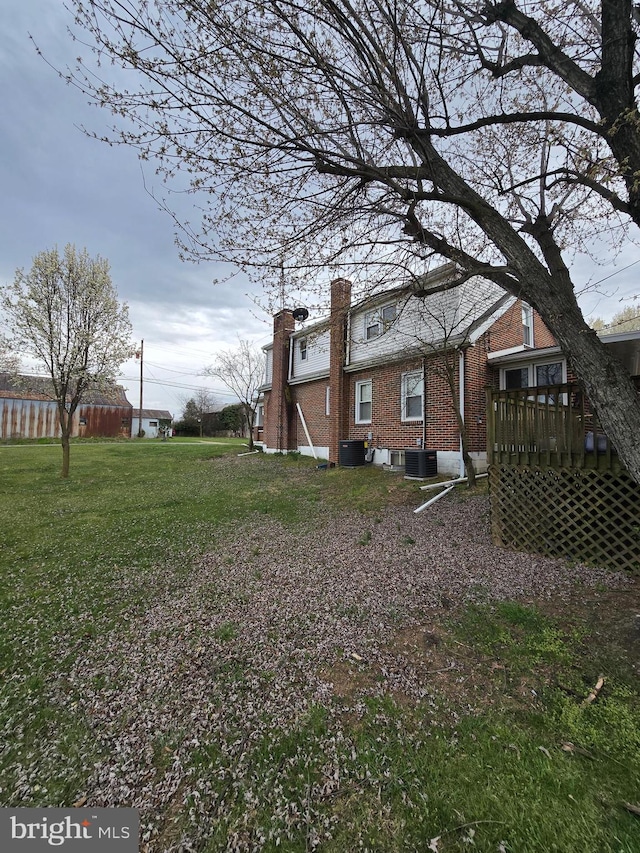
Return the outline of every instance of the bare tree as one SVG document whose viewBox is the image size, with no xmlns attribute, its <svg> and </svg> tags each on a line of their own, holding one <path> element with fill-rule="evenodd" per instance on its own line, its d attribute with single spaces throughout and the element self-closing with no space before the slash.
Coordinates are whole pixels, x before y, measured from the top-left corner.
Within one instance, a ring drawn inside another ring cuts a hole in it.
<svg viewBox="0 0 640 853">
<path fill-rule="evenodd" d="M 466 276 L 482 275 L 536 308 L 569 358 L 630 474 L 640 483 L 640 401 L 627 372 L 606 350 L 582 317 L 570 268 L 571 256 L 605 242 L 606 257 L 631 224 L 640 226 L 640 124 L 636 94 L 639 68 L 632 0 L 568 0 L 564 3 L 470 0 L 322 0 L 306 5 L 293 0 L 226 0 L 205 4 L 195 0 L 72 0 L 77 24 L 94 37 L 96 55 L 137 71 L 140 87 L 104 83 L 105 65 L 95 77 L 81 64 L 66 74 L 69 80 L 133 124 L 120 134 L 121 141 L 137 146 L 144 158 L 154 158 L 168 180 L 181 171 L 206 202 L 201 230 L 194 232 L 182 222 L 185 247 L 195 256 L 216 256 L 277 273 L 283 255 L 290 275 L 308 283 L 312 274 L 353 277 L 372 283 L 401 268 L 411 277 L 437 255 L 453 260 Z"/>
<path fill-rule="evenodd" d="M 204 388 L 200 388 L 190 397 L 185 397 L 183 401 L 183 422 L 197 424 L 197 428 L 200 436 L 202 439 L 206 423 L 207 415 L 211 414 L 216 404 L 214 394 L 208 389 Z"/>
<path fill-rule="evenodd" d="M 240 339 L 237 347 L 220 353 L 215 364 L 206 368 L 204 374 L 218 379 L 236 396 L 242 407 L 249 433 L 249 449 L 253 450 L 253 431 L 258 403 L 258 389 L 264 383 L 265 369 L 265 357 L 263 351 L 248 341 Z"/>
<path fill-rule="evenodd" d="M 73 416 L 81 400 L 93 389 L 106 391 L 113 385 L 119 367 L 133 352 L 127 305 L 119 303 L 110 278 L 108 261 L 99 257 L 91 259 L 85 250 L 78 253 L 72 245 L 67 245 L 61 258 L 57 249 L 44 251 L 35 256 L 29 273 L 19 270 L 4 302 L 13 349 L 30 355 L 43 365 L 51 381 L 52 397 L 57 405 L 63 455 L 61 475 L 64 479 L 69 476 L 70 444 Z"/>
<path fill-rule="evenodd" d="M 597 330 L 604 330 L 609 333 L 614 333 L 640 330 L 640 308 L 633 306 L 627 306 L 614 314 L 609 322 L 604 321 L 599 317 L 590 319 L 589 322 L 592 327 Z"/>
</svg>

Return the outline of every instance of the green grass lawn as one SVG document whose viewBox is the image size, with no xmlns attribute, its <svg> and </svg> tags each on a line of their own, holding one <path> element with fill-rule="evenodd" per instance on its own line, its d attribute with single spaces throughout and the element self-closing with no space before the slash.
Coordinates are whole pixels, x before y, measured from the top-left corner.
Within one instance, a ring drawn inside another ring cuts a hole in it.
<svg viewBox="0 0 640 853">
<path fill-rule="evenodd" d="M 398 695 L 365 696 L 358 714 L 341 713 L 341 699 L 315 707 L 292 727 L 275 725 L 244 749 L 242 779 L 220 772 L 232 763 L 223 745 L 201 736 L 189 753 L 185 773 L 202 781 L 202 790 L 225 807 L 213 813 L 186 798 L 147 849 L 161 852 L 190 830 L 187 812 L 200 809 L 210 823 L 197 844 L 200 851 L 261 850 L 481 851 L 527 853 L 637 853 L 640 849 L 640 818 L 627 805 L 640 807 L 640 707 L 638 696 L 639 637 L 619 622 L 617 608 L 624 594 L 638 598 L 638 584 L 626 591 L 577 590 L 569 601 L 478 603 L 439 614 L 438 655 L 461 662 L 461 678 L 434 673 L 442 699 L 428 704 Z M 80 798 L 105 749 L 70 687 L 66 704 L 50 702 L 97 635 L 127 631 L 131 614 L 144 615 L 167 586 L 179 593 L 189 587 L 196 561 L 243 522 L 274 519 L 294 535 L 299 524 L 326 526 L 332 514 L 355 511 L 368 517 L 371 529 L 388 502 L 420 504 L 422 494 L 401 478 L 371 469 L 317 471 L 311 459 L 247 457 L 232 466 L 215 466 L 216 458 L 245 451 L 240 441 L 73 443 L 70 480 L 59 479 L 60 446 L 0 446 L 0 601 L 2 629 L 0 640 L 0 804 L 16 806 L 70 805 Z M 237 624 L 223 623 L 211 639 L 221 647 L 236 642 Z M 153 744 L 156 769 L 168 761 L 173 747 L 169 735 Z M 219 670 L 218 677 L 233 680 L 241 694 L 248 673 L 239 666 Z M 591 704 L 583 701 L 601 671 L 607 675 L 606 687 Z M 339 769 L 339 778 L 327 777 L 328 766 Z M 278 805 L 285 801 L 292 805 L 285 814 Z M 223 577 L 217 595 L 225 594 Z"/>
</svg>

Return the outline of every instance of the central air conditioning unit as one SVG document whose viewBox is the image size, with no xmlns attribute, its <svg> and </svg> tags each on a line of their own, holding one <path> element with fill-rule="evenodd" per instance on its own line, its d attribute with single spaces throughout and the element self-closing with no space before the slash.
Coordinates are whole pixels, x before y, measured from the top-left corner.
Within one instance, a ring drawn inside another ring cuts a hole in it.
<svg viewBox="0 0 640 853">
<path fill-rule="evenodd" d="M 409 477 L 424 478 L 433 477 L 437 475 L 437 451 L 433 450 L 419 449 L 405 449 L 405 475 Z"/>
</svg>

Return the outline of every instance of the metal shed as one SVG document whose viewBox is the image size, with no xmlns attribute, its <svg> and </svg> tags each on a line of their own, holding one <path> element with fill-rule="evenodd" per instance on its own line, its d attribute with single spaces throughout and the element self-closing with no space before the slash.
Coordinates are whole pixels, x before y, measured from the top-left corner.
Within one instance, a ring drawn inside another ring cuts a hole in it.
<svg viewBox="0 0 640 853">
<path fill-rule="evenodd" d="M 60 433 L 56 404 L 50 380 L 46 377 L 32 376 L 22 376 L 15 379 L 6 374 L 0 374 L 0 439 L 6 439 L 59 437 Z M 125 389 L 118 385 L 114 385 L 108 389 L 88 392 L 74 414 L 72 430 L 72 437 L 131 437 L 132 407 L 126 396 Z"/>
</svg>

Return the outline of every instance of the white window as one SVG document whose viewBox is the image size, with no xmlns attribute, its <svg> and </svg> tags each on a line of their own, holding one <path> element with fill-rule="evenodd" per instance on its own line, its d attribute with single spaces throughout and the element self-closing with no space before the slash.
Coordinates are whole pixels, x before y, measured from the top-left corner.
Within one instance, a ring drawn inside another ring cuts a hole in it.
<svg viewBox="0 0 640 853">
<path fill-rule="evenodd" d="M 406 373 L 402 375 L 402 421 L 413 421 L 422 420 L 423 414 L 423 378 L 421 370 L 416 372 Z"/>
<path fill-rule="evenodd" d="M 149 427 L 157 427 L 158 425 L 158 421 L 154 420 L 150 420 L 149 423 Z"/>
<path fill-rule="evenodd" d="M 325 397 L 325 415 L 328 416 L 330 415 L 330 386 L 326 386 Z"/>
<path fill-rule="evenodd" d="M 562 360 L 551 362 L 531 363 L 526 365 L 510 368 L 506 368 L 501 371 L 501 387 L 506 390 L 531 387 L 561 384 L 565 382 L 565 362 Z"/>
<path fill-rule="evenodd" d="M 302 338 L 299 342 L 299 352 L 301 361 L 307 361 L 307 340 Z"/>
<path fill-rule="evenodd" d="M 530 387 L 529 370 L 529 366 L 505 369 L 503 373 L 503 387 L 507 390 Z"/>
<path fill-rule="evenodd" d="M 371 340 L 379 336 L 389 328 L 396 319 L 397 309 L 395 303 L 390 303 L 366 314 L 365 317 L 365 325 L 364 334 L 365 340 Z"/>
<path fill-rule="evenodd" d="M 525 346 L 534 347 L 534 320 L 533 309 L 528 304 L 523 302 L 522 305 L 523 342 Z"/>
<path fill-rule="evenodd" d="M 535 386 L 559 385 L 564 382 L 563 362 L 552 362 L 554 363 L 541 364 L 535 365 Z"/>
<path fill-rule="evenodd" d="M 372 380 L 356 382 L 355 391 L 355 423 L 370 423 L 372 414 Z"/>
<path fill-rule="evenodd" d="M 376 311 L 365 315 L 365 339 L 370 340 L 376 338 L 381 334 L 382 330 L 379 316 Z"/>
<path fill-rule="evenodd" d="M 264 411 L 264 404 L 258 404 L 256 408 L 255 421 L 255 426 L 259 427 L 263 427 Z"/>
</svg>

